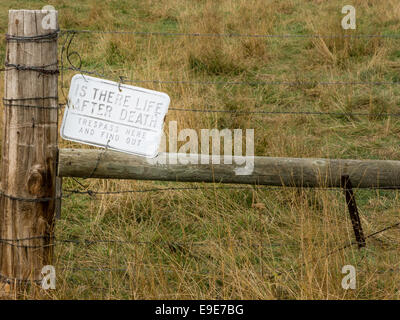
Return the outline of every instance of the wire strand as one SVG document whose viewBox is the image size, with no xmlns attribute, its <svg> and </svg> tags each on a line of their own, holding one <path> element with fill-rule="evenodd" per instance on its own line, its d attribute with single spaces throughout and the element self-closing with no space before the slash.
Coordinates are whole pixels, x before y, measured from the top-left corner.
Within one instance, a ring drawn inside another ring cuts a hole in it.
<svg viewBox="0 0 400 320">
<path fill-rule="evenodd" d="M 135 31 L 130 31 L 110 30 L 106 31 L 98 30 L 89 30 L 67 29 L 62 29 L 61 33 L 88 34 L 115 34 L 126 35 L 149 36 L 161 36 L 184 37 L 208 37 L 231 38 L 269 38 L 288 39 L 292 38 L 299 39 L 341 39 L 350 38 L 363 39 L 361 38 L 370 39 L 376 38 L 387 39 L 400 39 L 400 34 L 394 34 L 383 35 L 379 34 L 336 34 L 332 35 L 316 34 L 252 34 L 230 33 L 207 33 L 173 32 L 157 32 Z"/>
</svg>

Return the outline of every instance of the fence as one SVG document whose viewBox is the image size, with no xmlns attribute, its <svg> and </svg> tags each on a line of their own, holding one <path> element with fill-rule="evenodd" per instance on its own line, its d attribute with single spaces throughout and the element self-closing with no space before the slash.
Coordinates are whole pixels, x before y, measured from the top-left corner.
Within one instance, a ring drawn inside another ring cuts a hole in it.
<svg viewBox="0 0 400 320">
<path fill-rule="evenodd" d="M 124 243 L 123 240 L 58 239 L 54 235 L 55 213 L 60 210 L 61 198 L 76 194 L 86 194 L 92 197 L 100 194 L 151 192 L 161 192 L 167 190 L 196 190 L 198 187 L 159 188 L 103 192 L 92 190 L 65 190 L 61 193 L 62 177 L 69 177 L 175 181 L 186 182 L 210 182 L 302 188 L 344 189 L 357 241 L 344 245 L 328 255 L 353 245 L 365 246 L 365 240 L 400 225 L 396 223 L 368 235 L 363 235 L 351 184 L 358 188 L 387 189 L 398 189 L 400 185 L 400 161 L 311 159 L 254 157 L 254 172 L 249 175 L 236 175 L 232 165 L 224 164 L 169 164 L 162 165 L 152 164 L 142 158 L 104 150 L 94 150 L 58 149 L 58 111 L 63 105 L 58 103 L 58 82 L 57 39 L 60 31 L 49 32 L 43 29 L 40 22 L 45 14 L 41 11 L 12 10 L 9 14 L 5 76 L 4 118 L 0 210 L 0 276 L 4 283 L 17 285 L 41 281 L 41 270 L 44 265 L 51 264 L 55 242 L 82 244 L 86 245 L 95 242 Z M 360 113 L 291 111 L 255 111 L 251 112 L 184 107 L 169 109 L 184 112 L 228 113 L 234 115 L 247 114 L 260 116 L 274 114 L 358 116 L 400 116 L 400 113 Z M 64 30 L 65 39 L 61 54 L 61 70 L 74 70 L 82 73 L 101 75 L 95 71 L 82 70 L 81 62 L 78 66 L 71 63 L 70 57 L 79 53 L 69 51 L 74 36 L 79 33 L 93 33 L 87 30 Z M 258 84 L 263 85 L 270 84 L 294 86 L 309 84 L 304 82 L 215 82 L 152 80 L 137 80 L 120 77 L 121 82 L 132 83 L 164 83 L 250 85 Z M 188 34 L 182 33 L 152 33 L 130 32 L 138 36 L 153 35 L 201 37 L 291 37 L 291 35 Z M 397 82 L 319 82 L 327 86 L 348 84 L 384 86 L 400 84 Z M 397 38 L 399 36 L 357 35 L 364 38 L 383 37 Z M 216 189 L 244 189 L 250 187 L 224 186 Z M 293 35 L 293 37 L 323 37 L 319 35 L 302 36 Z M 64 54 L 70 66 L 64 66 Z M 110 270 L 106 268 L 92 269 L 98 271 Z M 178 242 L 166 245 L 180 246 Z"/>
</svg>

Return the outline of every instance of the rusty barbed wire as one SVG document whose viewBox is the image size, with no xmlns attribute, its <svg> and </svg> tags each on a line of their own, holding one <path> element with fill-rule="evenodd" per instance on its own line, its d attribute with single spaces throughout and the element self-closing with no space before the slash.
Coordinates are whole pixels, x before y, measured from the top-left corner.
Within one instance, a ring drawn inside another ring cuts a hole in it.
<svg viewBox="0 0 400 320">
<path fill-rule="evenodd" d="M 63 78 L 63 70 L 70 70 L 90 75 L 104 76 L 104 73 L 82 69 L 82 59 L 78 52 L 69 50 L 75 35 L 86 33 L 111 34 L 126 34 L 148 36 L 177 36 L 200 37 L 230 37 L 277 38 L 297 38 L 301 39 L 312 38 L 367 38 L 400 39 L 400 35 L 333 35 L 329 36 L 317 35 L 277 35 L 267 34 L 263 35 L 237 34 L 212 34 L 190 33 L 147 32 L 131 31 L 67 30 L 61 30 L 60 34 L 67 34 L 62 50 L 61 57 L 65 54 L 70 67 L 64 67 L 63 57 L 61 61 L 61 67 L 55 71 L 46 69 L 54 64 L 36 67 L 23 66 L 6 63 L 6 68 L 0 70 L 7 71 L 11 68 L 19 70 L 30 70 L 45 74 L 50 73 L 57 73 L 59 69 Z M 111 239 L 100 239 L 58 238 L 47 235 L 16 239 L 0 239 L 0 244 L 8 245 L 20 248 L 38 248 L 48 246 L 54 246 L 58 243 L 81 245 L 87 246 L 98 243 L 118 244 L 157 245 L 163 244 L 172 247 L 197 245 L 193 242 L 142 241 Z M 343 85 L 368 85 L 373 86 L 398 85 L 400 82 L 380 81 L 323 81 L 319 82 L 297 81 L 186 81 L 164 80 L 141 80 L 127 79 L 123 76 L 119 76 L 124 82 L 137 83 L 171 84 L 208 85 L 269 85 L 292 86 L 315 86 L 322 85 L 326 86 Z M 390 116 L 399 117 L 400 113 L 358 113 L 306 111 L 277 111 L 271 110 L 249 111 L 215 109 L 181 108 L 172 107 L 168 110 L 188 112 L 219 113 L 265 115 L 281 114 L 298 115 L 360 116 Z M 110 191 L 80 190 L 69 189 L 62 191 L 70 194 L 62 195 L 62 199 L 75 194 L 87 195 L 93 198 L 97 195 L 112 195 L 119 194 L 195 190 L 226 190 L 243 189 L 252 190 L 278 188 L 282 190 L 282 186 L 242 187 L 232 186 L 214 187 L 176 187 Z M 86 267 L 88 268 L 72 268 L 76 270 L 103 272 L 126 272 L 129 268 L 108 268 L 104 267 L 96 268 Z M 61 198 L 53 198 L 31 199 L 14 197 L 0 192 L 0 195 L 16 200 L 40 202 L 55 200 Z M 39 239 L 47 239 L 55 242 L 40 246 L 19 244 L 23 241 L 37 240 Z M 366 236 L 367 239 L 400 226 L 399 222 L 383 228 Z M 353 241 L 332 251 L 319 259 L 322 259 L 357 244 L 357 242 Z M 3 100 L 5 105 L 17 107 L 57 108 L 8 103 L 11 101 Z M 370 189 L 399 189 L 399 185 L 391 187 L 373 187 Z M 298 244 L 269 244 L 269 246 L 291 246 L 298 247 Z M 313 189 L 342 191 L 339 187 L 337 188 L 311 188 Z M 73 65 L 71 56 L 77 56 L 79 63 Z M 47 39 L 29 39 L 29 41 L 44 41 Z M 22 279 L 10 279 L 14 281 L 30 281 Z M 8 39 L 14 41 L 21 41 L 21 39 Z M 45 99 L 52 99 L 58 97 L 46 97 Z M 23 100 L 31 100 L 36 98 L 27 98 Z M 57 105 L 60 109 L 63 104 Z M 99 157 L 96 168 L 100 161 Z M 4 279 L 1 274 L 0 279 Z M 283 186 L 287 188 L 291 186 Z"/>
<path fill-rule="evenodd" d="M 247 85 L 251 86 L 262 85 L 294 86 L 304 86 L 306 87 L 322 85 L 323 86 L 327 86 L 354 85 L 352 86 L 361 85 L 374 86 L 395 85 L 399 85 L 400 81 L 271 81 L 209 81 L 171 80 L 136 80 L 123 78 L 125 82 L 136 83 L 168 84 L 180 84 L 203 85 Z"/>
<path fill-rule="evenodd" d="M 8 42 L 13 42 L 11 41 L 20 42 L 51 42 L 56 41 L 59 36 L 61 32 L 60 29 L 58 29 L 54 31 L 46 34 L 41 35 L 27 36 L 21 36 L 15 35 L 5 34 L 5 40 Z"/>
<path fill-rule="evenodd" d="M 49 75 L 53 74 L 57 74 L 59 73 L 59 69 L 58 68 L 54 69 L 46 69 L 49 67 L 54 66 L 58 66 L 58 62 L 53 63 L 45 65 L 37 66 L 33 66 L 25 65 L 10 63 L 7 60 L 5 63 L 6 71 L 10 70 L 15 69 L 19 71 L 34 71 L 39 73 L 39 75 L 42 74 Z"/>
<path fill-rule="evenodd" d="M 148 80 L 140 79 L 130 79 L 125 76 L 117 75 L 118 81 L 122 79 L 124 83 L 133 83 L 156 84 L 175 84 L 198 85 L 221 85 L 232 86 L 237 85 L 260 86 L 277 85 L 275 86 L 305 87 L 328 86 L 344 86 L 348 85 L 355 86 L 359 85 L 366 86 L 387 86 L 400 85 L 400 81 L 339 81 L 297 81 L 299 80 L 291 81 L 269 80 L 239 81 L 207 81 L 185 80 L 168 80 L 152 79 Z M 102 77 L 106 76 L 104 73 L 100 73 L 96 71 L 82 69 L 75 67 L 67 67 L 64 66 L 60 67 L 64 70 L 77 71 L 84 74 L 91 75 L 96 75 Z"/>
<path fill-rule="evenodd" d="M 62 191 L 69 194 L 65 197 L 69 197 L 73 194 L 87 195 L 91 197 L 98 195 L 114 195 L 118 194 L 141 193 L 152 193 L 156 192 L 177 191 L 200 190 L 249 190 L 253 191 L 275 189 L 282 190 L 285 188 L 296 189 L 325 190 L 329 190 L 333 191 L 342 192 L 341 187 L 309 187 L 305 186 L 300 188 L 295 186 L 260 186 L 258 185 L 253 187 L 249 186 L 231 186 L 197 187 L 173 187 L 159 188 L 139 189 L 129 190 L 107 191 L 99 191 L 88 189 L 89 190 L 67 189 Z"/>
<path fill-rule="evenodd" d="M 379 38 L 384 39 L 400 39 L 400 34 L 390 34 L 386 35 L 382 34 L 333 34 L 329 35 L 319 34 L 253 34 L 231 33 L 218 33 L 174 32 L 164 32 L 132 31 L 110 30 L 106 31 L 100 30 L 90 30 L 68 29 L 62 29 L 60 33 L 89 34 L 116 34 L 125 35 L 148 36 L 190 37 L 206 37 L 229 38 L 266 38 L 291 39 L 289 38 L 298 39 L 344 39 L 348 38 L 365 39 Z"/>
<path fill-rule="evenodd" d="M 192 112 L 199 113 L 227 113 L 232 116 L 247 115 L 261 116 L 276 115 L 293 115 L 316 116 L 326 116 L 349 117 L 354 117 L 356 116 L 378 118 L 381 117 L 400 117 L 400 113 L 388 113 L 384 112 L 380 113 L 346 112 L 336 112 L 314 111 L 276 111 L 272 110 L 248 111 L 233 110 L 213 109 L 203 109 L 183 108 L 171 107 L 167 109 L 170 111 Z M 60 104 L 60 106 L 66 106 L 68 105 Z"/>
<path fill-rule="evenodd" d="M 291 86 L 303 86 L 305 87 L 322 85 L 323 86 L 340 86 L 344 85 L 355 86 L 359 85 L 368 86 L 390 86 L 399 85 L 400 81 L 359 81 L 355 80 L 349 81 L 326 81 L 301 81 L 297 80 L 293 81 L 282 80 L 232 81 L 204 81 L 182 80 L 163 80 L 153 79 L 149 80 L 139 79 L 130 79 L 122 75 L 117 75 L 115 81 L 129 83 L 141 83 L 164 84 L 177 84 L 200 85 L 249 85 L 247 86 L 264 85 Z M 70 70 L 89 75 L 95 75 L 101 77 L 106 77 L 105 72 L 99 72 L 96 70 L 86 70 L 82 68 L 83 63 L 80 54 L 76 51 L 69 51 L 76 34 L 83 33 L 103 33 L 102 31 L 80 30 L 64 30 L 63 34 L 66 34 L 66 38 L 62 46 L 61 55 L 61 62 L 60 71 Z M 105 33 L 115 34 L 122 33 L 128 33 L 137 34 L 134 32 L 126 32 L 110 31 Z M 70 66 L 64 66 L 64 53 Z M 71 60 L 71 56 L 76 56 L 78 61 L 74 64 Z M 369 37 L 377 37 L 375 36 L 369 35 Z M 63 81 L 63 71 L 61 75 Z M 217 112 L 225 112 L 223 111 L 214 111 Z M 185 112 L 189 110 L 181 110 Z"/>
<path fill-rule="evenodd" d="M 334 116 L 356 116 L 379 117 L 386 117 L 391 116 L 396 117 L 400 117 L 400 113 L 371 113 L 349 112 L 334 112 L 312 111 L 263 111 L 248 111 L 230 110 L 208 109 L 202 109 L 180 108 L 176 108 L 172 107 L 167 110 L 189 112 L 212 113 L 229 113 L 233 115 L 250 115 L 248 114 L 255 115 L 317 115 L 321 116 L 325 115 Z"/>
</svg>

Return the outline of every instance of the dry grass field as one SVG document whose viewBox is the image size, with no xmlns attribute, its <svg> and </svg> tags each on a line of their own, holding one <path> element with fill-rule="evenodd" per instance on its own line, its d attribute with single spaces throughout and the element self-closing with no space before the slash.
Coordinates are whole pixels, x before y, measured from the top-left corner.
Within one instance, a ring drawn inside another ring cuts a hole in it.
<svg viewBox="0 0 400 320">
<path fill-rule="evenodd" d="M 218 189 L 222 185 L 120 180 L 64 179 L 64 189 L 110 191 L 193 186 L 207 189 L 135 193 L 90 196 L 75 194 L 63 199 L 61 219 L 56 222 L 57 239 L 117 240 L 122 242 L 56 243 L 57 288 L 37 296 L 48 299 L 398 299 L 400 295 L 400 230 L 395 228 L 368 239 L 366 248 L 360 250 L 353 246 L 329 255 L 334 250 L 355 239 L 342 190 L 321 190 L 278 188 Z M 120 74 L 128 79 L 212 82 L 300 82 L 296 85 L 264 84 L 236 85 L 232 84 L 142 83 L 131 84 L 165 92 L 171 97 L 171 107 L 249 111 L 289 111 L 338 112 L 346 115 L 192 113 L 169 110 L 166 122 L 176 120 L 179 128 L 255 129 L 255 154 L 262 156 L 400 160 L 399 149 L 400 118 L 375 114 L 400 112 L 400 85 L 325 84 L 329 82 L 400 82 L 400 39 L 377 37 L 366 38 L 320 37 L 265 38 L 261 37 L 190 37 L 184 36 L 78 33 L 69 50 L 79 52 L 83 69 L 100 71 L 108 79 L 118 81 Z M 6 33 L 8 9 L 40 9 L 48 3 L 58 9 L 61 29 L 113 30 L 190 33 L 291 34 L 295 35 L 398 34 L 400 29 L 400 2 L 396 0 L 220 0 L 178 0 L 32 1 L 0 0 L 0 28 Z M 355 190 L 365 235 L 399 221 L 399 195 L 397 191 Z M 348 3 L 357 8 L 357 30 L 341 29 L 341 8 Z M 357 289 L 348 291 L 342 288 L 342 266 L 355 265 L 357 272 Z M 65 71 L 59 90 L 61 103 L 68 92 L 71 77 L 77 72 Z M 60 139 L 60 147 L 89 147 Z M 5 41 L 0 40 L 0 60 L 4 61 Z M 37 298 L 29 291 L 24 298 Z M 0 95 L 3 96 L 3 81 L 0 81 Z M 72 62 L 78 64 L 77 55 L 71 57 Z M 61 51 L 65 33 L 59 41 Z M 368 116 L 351 115 L 362 112 Z"/>
</svg>

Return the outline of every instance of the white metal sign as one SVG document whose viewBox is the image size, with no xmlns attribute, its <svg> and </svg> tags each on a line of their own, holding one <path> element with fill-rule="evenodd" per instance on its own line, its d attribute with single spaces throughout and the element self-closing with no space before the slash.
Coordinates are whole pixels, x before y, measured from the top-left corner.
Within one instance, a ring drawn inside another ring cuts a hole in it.
<svg viewBox="0 0 400 320">
<path fill-rule="evenodd" d="M 68 140 L 101 147 L 106 147 L 110 149 L 151 158 L 157 155 L 162 133 L 164 118 L 168 110 L 170 99 L 167 94 L 142 88 L 120 84 L 115 82 L 78 74 L 72 78 L 68 99 L 68 105 L 65 111 L 61 127 L 61 137 Z"/>
</svg>

